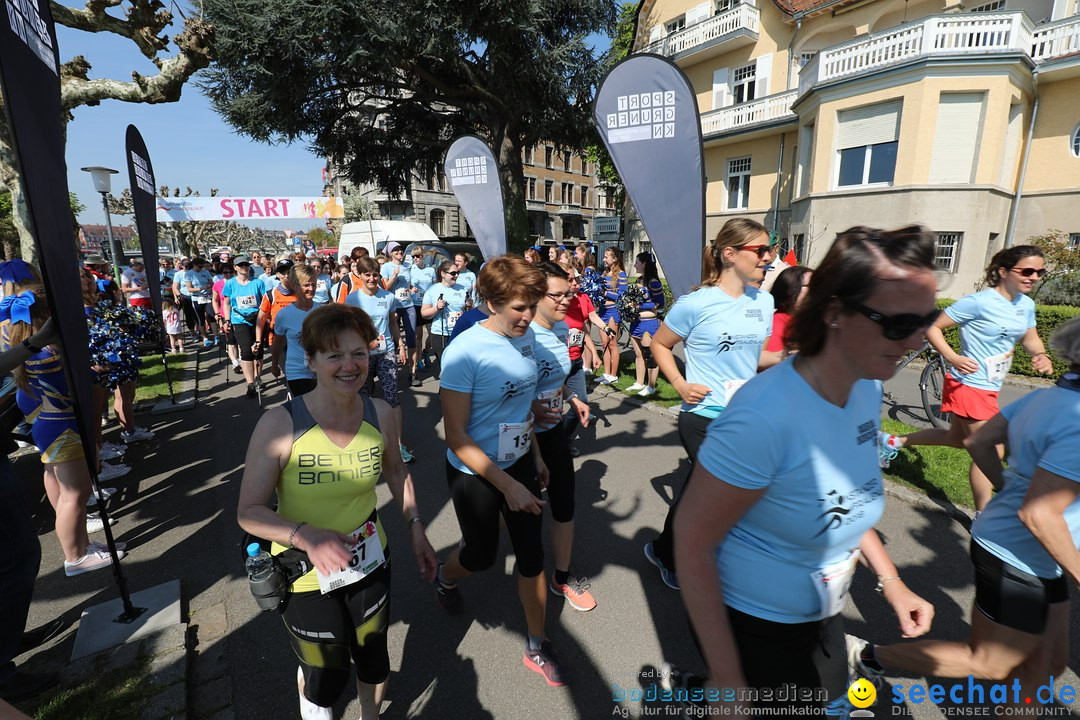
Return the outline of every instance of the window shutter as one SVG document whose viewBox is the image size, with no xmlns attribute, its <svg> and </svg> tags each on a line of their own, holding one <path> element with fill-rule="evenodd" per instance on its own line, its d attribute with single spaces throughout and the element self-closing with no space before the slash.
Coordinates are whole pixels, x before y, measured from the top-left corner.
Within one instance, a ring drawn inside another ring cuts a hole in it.
<svg viewBox="0 0 1080 720">
<path fill-rule="evenodd" d="M 705 2 L 687 11 L 685 17 L 687 27 L 704 20 L 710 17 L 712 5 L 711 2 Z"/>
<path fill-rule="evenodd" d="M 730 105 L 731 99 L 730 88 L 728 82 L 729 72 L 728 68 L 721 68 L 713 72 L 713 82 L 712 89 L 713 109 L 719 109 Z"/>
<path fill-rule="evenodd" d="M 650 28 L 649 39 L 649 44 L 655 43 L 661 39 L 663 29 L 662 25 L 658 24 Z"/>
<path fill-rule="evenodd" d="M 838 150 L 881 143 L 898 141 L 902 101 L 898 100 L 865 107 L 840 111 L 838 115 Z"/>
<path fill-rule="evenodd" d="M 756 64 L 755 71 L 756 75 L 755 90 L 755 98 L 760 98 L 769 95 L 769 79 L 772 67 L 772 54 L 767 54 L 756 59 Z"/>
<path fill-rule="evenodd" d="M 983 98 L 983 93 L 950 93 L 940 95 L 937 119 L 928 180 L 932 183 L 970 183 L 974 174 L 975 156 L 980 132 Z"/>
</svg>

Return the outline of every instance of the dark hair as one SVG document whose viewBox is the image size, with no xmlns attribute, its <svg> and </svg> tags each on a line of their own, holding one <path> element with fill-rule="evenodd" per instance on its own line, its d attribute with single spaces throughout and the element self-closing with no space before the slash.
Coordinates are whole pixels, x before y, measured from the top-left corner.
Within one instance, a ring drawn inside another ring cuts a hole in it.
<svg viewBox="0 0 1080 720">
<path fill-rule="evenodd" d="M 593 251 L 593 246 L 587 243 L 579 243 L 574 247 L 574 251 L 580 250 L 584 251 L 585 256 L 581 263 L 581 267 L 577 270 L 583 273 L 586 267 L 596 267 L 596 261 L 595 254 Z M 576 252 L 575 252 L 574 258 L 576 261 Z"/>
<path fill-rule="evenodd" d="M 492 259 L 485 264 L 478 275 L 476 286 L 479 293 L 488 302 L 494 305 L 502 305 L 516 298 L 523 298 L 531 304 L 537 303 L 548 292 L 546 279 L 538 267 L 529 263 L 523 258 L 511 255 L 504 255 Z"/>
<path fill-rule="evenodd" d="M 569 274 L 561 267 L 557 264 L 549 260 L 544 260 L 536 266 L 543 274 L 545 278 L 554 277 L 569 281 Z"/>
<path fill-rule="evenodd" d="M 726 247 L 739 247 L 747 244 L 757 236 L 763 233 L 768 235 L 768 231 L 760 222 L 747 218 L 733 218 L 726 221 L 715 238 L 704 250 L 702 265 L 702 279 L 701 286 L 713 286 L 718 284 L 723 269 L 722 252 Z"/>
<path fill-rule="evenodd" d="M 341 334 L 348 331 L 354 331 L 369 345 L 378 340 L 378 333 L 370 317 L 361 308 L 351 305 L 332 303 L 317 308 L 309 313 L 302 324 L 300 340 L 300 344 L 309 358 L 313 358 L 317 352 L 325 352 L 337 348 L 336 344 Z"/>
<path fill-rule="evenodd" d="M 1043 257 L 1043 252 L 1039 247 L 1031 245 L 1019 245 L 1000 250 L 993 256 L 989 265 L 986 270 L 986 282 L 991 287 L 997 287 L 1001 281 L 1000 270 L 1010 271 L 1014 267 L 1023 259 L 1029 257 Z"/>
<path fill-rule="evenodd" d="M 449 260 L 443 260 L 439 265 L 437 270 L 438 274 L 438 281 L 442 283 L 442 277 L 444 273 L 448 273 L 457 268 L 453 261 Z"/>
<path fill-rule="evenodd" d="M 826 315 L 833 302 L 848 303 L 862 303 L 873 293 L 880 279 L 880 272 L 884 265 L 922 271 L 934 270 L 935 246 L 933 234 L 921 226 L 914 225 L 893 231 L 885 231 L 858 226 L 849 229 L 839 234 L 813 275 L 805 299 L 796 311 L 788 327 L 786 339 L 791 346 L 799 348 L 800 355 L 811 357 L 818 355 L 824 348 L 827 337 Z"/>
<path fill-rule="evenodd" d="M 641 285 L 646 285 L 653 280 L 659 280 L 658 272 L 655 260 L 651 252 L 646 251 L 636 255 L 636 260 L 643 263 L 643 268 L 642 273 L 638 280 Z"/>
<path fill-rule="evenodd" d="M 771 291 L 775 305 L 775 312 L 789 314 L 794 311 L 795 304 L 801 291 L 804 277 L 813 271 L 808 267 L 802 266 L 792 266 L 783 270 L 776 278 L 772 286 Z"/>
<path fill-rule="evenodd" d="M 606 269 L 604 274 L 616 275 L 620 272 L 625 272 L 623 252 L 621 249 L 609 246 L 610 247 L 605 248 L 604 253 L 611 252 L 615 262 L 616 269 Z"/>
<path fill-rule="evenodd" d="M 370 257 L 363 257 L 356 261 L 355 265 L 360 274 L 369 273 L 379 274 L 380 271 L 378 262 L 374 259 Z"/>
</svg>

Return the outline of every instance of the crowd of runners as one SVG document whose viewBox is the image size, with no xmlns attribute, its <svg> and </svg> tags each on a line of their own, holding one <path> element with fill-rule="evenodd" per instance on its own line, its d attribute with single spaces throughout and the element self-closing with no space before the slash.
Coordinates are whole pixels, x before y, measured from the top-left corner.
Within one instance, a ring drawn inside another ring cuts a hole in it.
<svg viewBox="0 0 1080 720">
<path fill-rule="evenodd" d="M 521 663 L 555 687 L 572 681 L 546 633 L 549 592 L 577 611 L 602 611 L 602 593 L 574 570 L 575 434 L 590 423 L 589 380 L 611 386 L 619 379 L 620 334 L 627 319 L 637 371 L 629 392 L 648 398 L 662 375 L 682 399 L 677 432 L 692 468 L 662 527 L 642 551 L 686 609 L 701 657 L 669 658 L 679 666 L 705 670 L 667 674 L 691 704 L 717 700 L 716 687 L 823 688 L 831 714 L 845 714 L 848 685 L 858 675 L 875 681 L 889 670 L 1042 683 L 1060 672 L 1067 653 L 1068 583 L 1080 581 L 1080 319 L 1063 324 L 1050 340 L 1053 357 L 1068 369 L 1057 382 L 1001 410 L 997 398 L 1020 342 L 1037 372 L 1053 373 L 1051 356 L 1038 334 L 1029 293 L 1046 268 L 1039 248 L 1021 245 L 997 252 L 987 269 L 986 289 L 937 309 L 932 235 L 919 226 L 887 231 L 858 227 L 840 233 L 819 266 L 779 268 L 771 235 L 756 221 L 733 218 L 705 247 L 700 285 L 670 302 L 650 252 L 637 255 L 628 274 L 620 250 L 607 247 L 598 262 L 589 244 L 490 258 L 475 275 L 466 254 L 435 263 L 430 253 L 390 243 L 377 258 L 360 248 L 337 264 L 302 254 L 269 262 L 257 254 L 162 262 L 164 318 L 172 349 L 185 342 L 224 345 L 252 397 L 266 376 L 285 377 L 289 400 L 263 414 L 248 445 L 238 509 L 239 524 L 278 561 L 283 632 L 296 653 L 301 717 L 328 720 L 334 703 L 355 676 L 364 717 L 376 716 L 389 674 L 390 550 L 376 501 L 375 484 L 385 478 L 411 537 L 413 558 L 444 612 L 466 613 L 468 588 L 490 582 L 502 526 L 512 542 L 525 641 Z M 969 643 L 920 640 L 885 646 L 845 634 L 841 613 L 858 564 L 869 566 L 906 639 L 933 635 L 934 607 L 906 584 L 874 528 L 885 505 L 880 465 L 901 447 L 929 444 L 968 448 L 977 514 L 971 544 L 976 592 Z M 65 389 L 56 385 L 60 357 L 35 272 L 5 283 L 0 312 L 10 353 L 32 353 L 16 373 L 21 406 L 32 421 L 68 569 L 101 552 L 83 533 L 89 484 Z M 462 541 L 440 558 L 427 539 L 402 434 L 401 392 L 436 381 L 445 437 L 445 474 Z M 954 417 L 949 431 L 925 430 L 900 438 L 881 432 L 882 382 L 927 339 L 951 365 L 942 408 Z M 125 275 L 117 291 L 135 300 L 146 279 Z M 944 330 L 959 327 L 959 353 L 946 342 Z M 554 560 L 544 558 L 545 513 Z M 25 298 L 25 315 L 6 297 Z"/>
</svg>

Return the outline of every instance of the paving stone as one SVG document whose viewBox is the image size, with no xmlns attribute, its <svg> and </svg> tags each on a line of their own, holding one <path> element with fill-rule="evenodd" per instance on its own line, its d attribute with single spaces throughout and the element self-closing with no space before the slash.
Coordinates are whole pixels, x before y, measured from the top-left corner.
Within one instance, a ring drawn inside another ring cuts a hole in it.
<svg viewBox="0 0 1080 720">
<path fill-rule="evenodd" d="M 225 636 L 228 630 L 228 616 L 226 607 L 224 603 L 219 603 L 200 610 L 191 618 L 191 624 L 196 630 L 199 644 L 208 644 L 212 641 Z"/>
<path fill-rule="evenodd" d="M 184 648 L 159 655 L 153 658 L 150 665 L 151 681 L 154 685 L 165 687 L 185 681 L 187 677 L 188 654 Z"/>
<path fill-rule="evenodd" d="M 192 686 L 192 710 L 194 717 L 207 717 L 225 708 L 231 708 L 232 702 L 232 679 L 228 675 L 204 684 L 197 684 Z"/>
<path fill-rule="evenodd" d="M 140 716 L 140 720 L 186 720 L 187 714 L 187 690 L 186 683 L 177 683 L 157 693 Z"/>
<path fill-rule="evenodd" d="M 204 649 L 201 644 L 193 653 L 191 659 L 191 676 L 194 687 L 225 674 L 228 670 L 228 660 L 225 643 L 219 642 Z"/>
</svg>

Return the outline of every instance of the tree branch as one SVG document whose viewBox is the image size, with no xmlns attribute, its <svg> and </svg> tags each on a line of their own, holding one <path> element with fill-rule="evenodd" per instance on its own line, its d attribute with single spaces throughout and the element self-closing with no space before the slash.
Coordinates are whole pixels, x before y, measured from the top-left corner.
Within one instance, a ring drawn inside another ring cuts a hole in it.
<svg viewBox="0 0 1080 720">
<path fill-rule="evenodd" d="M 120 19 L 107 13 L 106 9 L 120 6 L 124 0 L 87 0 L 85 9 L 75 9 L 50 0 L 50 8 L 55 22 L 70 28 L 91 32 L 110 32 L 131 39 L 139 48 L 143 55 L 157 63 L 157 54 L 167 48 L 168 38 L 160 34 L 172 21 L 172 15 L 159 0 L 131 0 L 131 5 L 126 12 L 126 19 Z"/>
</svg>

